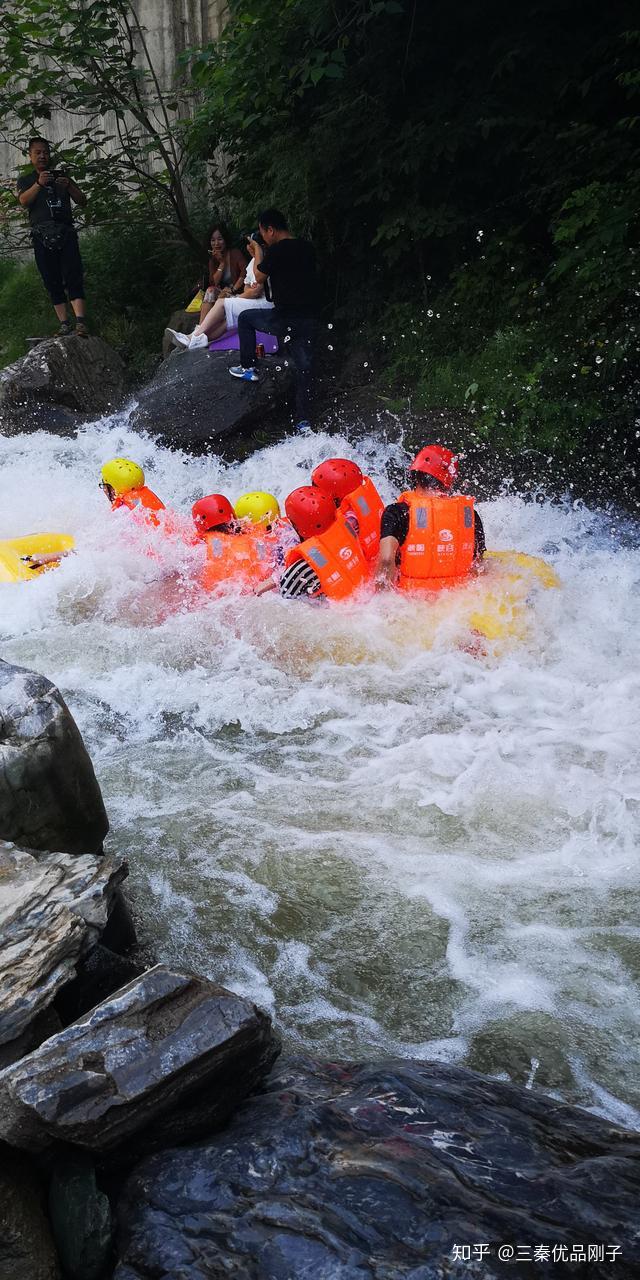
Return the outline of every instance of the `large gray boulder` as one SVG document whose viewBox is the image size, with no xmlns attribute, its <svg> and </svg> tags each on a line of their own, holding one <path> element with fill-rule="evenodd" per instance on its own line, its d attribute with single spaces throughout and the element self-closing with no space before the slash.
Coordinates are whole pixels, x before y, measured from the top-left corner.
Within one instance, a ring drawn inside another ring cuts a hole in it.
<svg viewBox="0 0 640 1280">
<path fill-rule="evenodd" d="M 210 982 L 157 965 L 17 1063 L 0 1072 L 0 1139 L 35 1153 L 58 1141 L 106 1153 L 134 1138 L 136 1153 L 218 1128 L 270 1068 L 280 1049 L 268 1016 L 249 1001 Z"/>
<path fill-rule="evenodd" d="M 0 660 L 0 837 L 31 849 L 83 853 L 97 853 L 108 830 L 108 822 L 99 786 L 80 733 L 58 689 L 43 676 Z"/>
<path fill-rule="evenodd" d="M 640 1137 L 550 1098 L 452 1066 L 394 1059 L 362 1066 L 299 1060 L 283 1065 L 262 1094 L 248 1102 L 219 1137 L 148 1158 L 131 1175 L 118 1206 L 120 1262 L 113 1280 L 146 1280 L 163 1275 L 175 1280 L 392 1280 L 488 1280 L 494 1277 L 557 1277 L 560 1273 L 592 1280 L 631 1280 L 637 1278 L 640 1189 Z M 513 1245 L 514 1260 L 501 1261 L 497 1248 Z M 526 1251 L 518 1264 L 518 1245 Z M 589 1244 L 596 1253 L 587 1261 Z"/>
<path fill-rule="evenodd" d="M 164 444 L 197 452 L 219 443 L 222 439 L 248 431 L 258 426 L 286 401 L 290 383 L 289 371 L 280 357 L 269 357 L 261 362 L 260 379 L 256 384 L 230 377 L 228 370 L 230 365 L 238 363 L 238 352 L 211 352 L 206 349 L 175 351 L 163 364 L 154 379 L 137 394 L 130 420 L 132 426 L 151 432 Z"/>
<path fill-rule="evenodd" d="M 69 337 L 46 339 L 18 360 L 0 371 L 0 432 L 9 435 L 24 431 L 48 429 L 66 434 L 80 420 L 115 411 L 123 403 L 127 388 L 127 369 L 118 353 L 99 337 L 79 338 L 73 335 Z"/>
<path fill-rule="evenodd" d="M 61 1273 L 55 1248 L 44 1210 L 42 1188 L 35 1174 L 26 1161 L 14 1151 L 0 1150 L 0 1280 L 59 1280 Z"/>
<path fill-rule="evenodd" d="M 128 872 L 122 858 L 72 855 L 57 852 L 37 855 L 0 841 L 0 1042 L 3 1046 L 17 1040 L 37 1017 L 51 1004 L 59 990 L 75 977 L 78 962 L 96 943 L 106 924 L 120 884 Z"/>
</svg>

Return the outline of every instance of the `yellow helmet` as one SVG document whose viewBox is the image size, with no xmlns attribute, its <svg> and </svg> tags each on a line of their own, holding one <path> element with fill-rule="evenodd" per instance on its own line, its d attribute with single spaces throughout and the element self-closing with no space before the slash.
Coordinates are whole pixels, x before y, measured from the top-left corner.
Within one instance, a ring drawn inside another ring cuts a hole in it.
<svg viewBox="0 0 640 1280">
<path fill-rule="evenodd" d="M 261 491 L 255 491 L 242 495 L 235 504 L 235 514 L 238 519 L 249 519 L 254 523 L 268 525 L 280 516 L 280 506 L 274 495 Z"/>
<path fill-rule="evenodd" d="M 122 458 L 114 458 L 105 463 L 100 470 L 103 483 L 107 484 L 119 495 L 144 486 L 145 479 L 144 472 L 139 465 L 130 459 Z"/>
</svg>

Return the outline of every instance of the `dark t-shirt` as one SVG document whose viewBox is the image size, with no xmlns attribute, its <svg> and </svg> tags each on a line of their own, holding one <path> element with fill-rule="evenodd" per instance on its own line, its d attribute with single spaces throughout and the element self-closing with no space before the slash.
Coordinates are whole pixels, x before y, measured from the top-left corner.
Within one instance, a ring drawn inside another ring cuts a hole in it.
<svg viewBox="0 0 640 1280">
<path fill-rule="evenodd" d="M 54 185 L 41 187 L 37 195 L 30 205 L 25 207 L 32 227 L 53 221 L 72 226 L 73 222 L 71 201 L 68 189 L 60 188 Z M 19 194 L 31 188 L 37 180 L 38 176 L 36 170 L 31 173 L 18 179 L 17 190 Z"/>
<path fill-rule="evenodd" d="M 258 269 L 268 276 L 273 302 L 278 313 L 297 316 L 314 317 L 319 310 L 316 259 L 314 246 L 304 239 L 287 238 L 273 244 L 267 248 Z"/>
<path fill-rule="evenodd" d="M 386 507 L 382 515 L 381 524 L 381 538 L 394 537 L 401 547 L 408 536 L 409 526 L 409 506 L 404 502 L 397 502 Z M 474 560 L 481 560 L 486 548 L 484 531 L 481 519 L 478 513 L 474 508 Z"/>
</svg>

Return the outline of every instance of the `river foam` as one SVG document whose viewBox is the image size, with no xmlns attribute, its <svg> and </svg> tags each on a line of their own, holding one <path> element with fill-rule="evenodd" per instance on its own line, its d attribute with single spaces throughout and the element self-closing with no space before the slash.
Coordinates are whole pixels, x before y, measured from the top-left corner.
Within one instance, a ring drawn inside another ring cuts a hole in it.
<svg viewBox="0 0 640 1280">
<path fill-rule="evenodd" d="M 445 1058 L 540 1087 L 630 1123 L 639 1123 L 640 975 L 637 893 L 640 556 L 635 526 L 575 503 L 526 502 L 513 493 L 479 504 L 490 547 L 515 547 L 550 559 L 562 579 L 562 589 L 540 594 L 525 643 L 476 657 L 459 645 L 459 621 L 447 611 L 435 627 L 427 606 L 392 597 L 323 610 L 273 597 L 202 599 L 193 589 L 194 553 L 173 544 L 162 561 L 153 557 L 153 537 L 135 529 L 126 511 L 112 516 L 97 486 L 99 465 L 122 452 L 141 459 L 151 487 L 183 512 L 204 492 L 267 488 L 283 497 L 329 453 L 356 456 L 390 498 L 405 456 L 400 445 L 368 437 L 357 443 L 320 434 L 282 441 L 237 464 L 169 452 L 130 432 L 124 416 L 84 429 L 74 441 L 41 434 L 2 440 L 0 460 L 0 538 L 48 528 L 74 533 L 79 554 L 32 584 L 0 588 L 2 656 L 42 671 L 60 685 L 86 738 L 111 816 L 110 844 L 130 858 L 132 887 L 159 958 L 197 969 L 251 996 L 274 1013 L 290 1042 L 333 1055 L 370 1055 L 384 1051 Z"/>
</svg>

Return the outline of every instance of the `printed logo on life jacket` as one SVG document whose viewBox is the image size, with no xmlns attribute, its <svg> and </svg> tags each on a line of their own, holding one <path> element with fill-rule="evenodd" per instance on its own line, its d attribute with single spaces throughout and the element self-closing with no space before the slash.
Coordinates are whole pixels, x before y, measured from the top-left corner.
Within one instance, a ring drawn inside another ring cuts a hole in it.
<svg viewBox="0 0 640 1280">
<path fill-rule="evenodd" d="M 445 528 L 440 530 L 438 535 L 441 542 L 452 542 L 454 536 L 451 530 Z"/>
<path fill-rule="evenodd" d="M 346 561 L 352 559 L 353 555 L 352 550 L 348 547 L 342 547 L 339 551 L 340 558 Z"/>
</svg>

